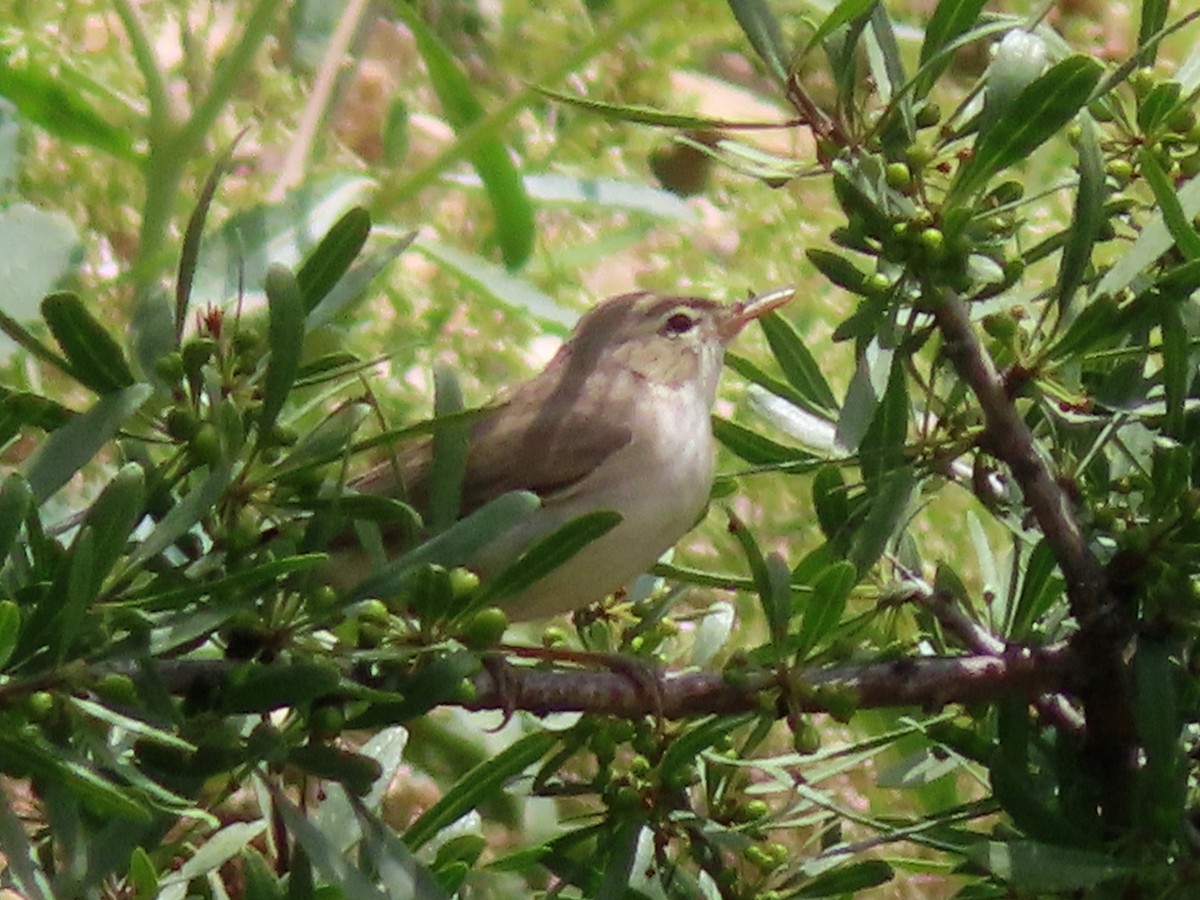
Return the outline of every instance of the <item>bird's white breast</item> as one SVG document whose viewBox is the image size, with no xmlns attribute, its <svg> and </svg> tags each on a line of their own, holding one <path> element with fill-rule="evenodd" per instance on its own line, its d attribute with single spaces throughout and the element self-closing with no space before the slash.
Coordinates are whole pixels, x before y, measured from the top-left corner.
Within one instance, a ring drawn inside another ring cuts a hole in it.
<svg viewBox="0 0 1200 900">
<path fill-rule="evenodd" d="M 527 520 L 488 546 L 476 562 L 483 575 L 494 575 L 537 541 L 578 516 L 604 508 L 620 512 L 623 521 L 560 567 L 504 605 L 514 619 L 535 619 L 573 610 L 609 595 L 649 568 L 695 524 L 708 501 L 713 473 L 713 444 L 709 415 L 709 398 L 690 386 L 671 388 L 644 384 L 641 389 L 660 392 L 653 403 L 634 404 L 639 421 L 631 422 L 633 437 L 629 444 L 605 460 L 593 473 L 563 492 L 551 496 Z"/>
</svg>

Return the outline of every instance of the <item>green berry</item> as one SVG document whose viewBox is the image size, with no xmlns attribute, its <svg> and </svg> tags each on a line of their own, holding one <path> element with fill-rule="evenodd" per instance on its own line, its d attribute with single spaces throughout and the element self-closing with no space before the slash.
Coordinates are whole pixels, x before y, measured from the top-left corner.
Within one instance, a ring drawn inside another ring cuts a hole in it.
<svg viewBox="0 0 1200 900">
<path fill-rule="evenodd" d="M 905 163 L 899 162 L 890 163 L 886 168 L 885 173 L 886 182 L 891 187 L 898 190 L 909 187 L 912 183 L 912 177 L 910 169 Z"/>
<path fill-rule="evenodd" d="M 504 611 L 496 607 L 487 607 L 476 612 L 459 632 L 458 637 L 465 645 L 474 650 L 481 650 L 493 648 L 499 643 L 508 627 L 509 621 Z"/>
</svg>

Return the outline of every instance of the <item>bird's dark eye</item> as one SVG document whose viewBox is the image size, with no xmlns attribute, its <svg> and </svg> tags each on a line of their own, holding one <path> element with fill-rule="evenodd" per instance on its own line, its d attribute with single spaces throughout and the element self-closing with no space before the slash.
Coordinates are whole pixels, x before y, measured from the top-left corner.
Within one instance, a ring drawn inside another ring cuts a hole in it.
<svg viewBox="0 0 1200 900">
<path fill-rule="evenodd" d="M 665 320 L 662 330 L 664 334 L 673 335 L 677 335 L 685 333 L 691 330 L 696 325 L 696 319 L 690 314 L 686 312 L 680 311 L 672 314 Z"/>
</svg>

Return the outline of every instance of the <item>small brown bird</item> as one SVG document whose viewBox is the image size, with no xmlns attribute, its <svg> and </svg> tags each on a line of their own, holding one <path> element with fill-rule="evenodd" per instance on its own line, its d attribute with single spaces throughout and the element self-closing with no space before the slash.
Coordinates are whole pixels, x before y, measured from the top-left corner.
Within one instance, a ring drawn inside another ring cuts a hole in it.
<svg viewBox="0 0 1200 900">
<path fill-rule="evenodd" d="M 698 521 L 708 500 L 712 482 L 714 446 L 710 418 L 725 346 L 752 320 L 779 307 L 793 296 L 792 289 L 779 289 L 731 306 L 700 298 L 631 293 L 608 299 L 583 316 L 569 339 L 541 373 L 503 393 L 471 421 L 461 504 L 464 515 L 509 491 L 530 491 L 541 497 L 541 505 L 469 562 L 484 580 L 502 570 L 536 542 L 579 516 L 599 510 L 616 510 L 622 521 L 558 568 L 503 605 L 514 620 L 537 619 L 577 609 L 610 595 L 647 569 Z M 404 497 L 420 511 L 428 507 L 432 443 L 427 439 L 365 474 L 350 485 L 356 490 Z"/>
</svg>

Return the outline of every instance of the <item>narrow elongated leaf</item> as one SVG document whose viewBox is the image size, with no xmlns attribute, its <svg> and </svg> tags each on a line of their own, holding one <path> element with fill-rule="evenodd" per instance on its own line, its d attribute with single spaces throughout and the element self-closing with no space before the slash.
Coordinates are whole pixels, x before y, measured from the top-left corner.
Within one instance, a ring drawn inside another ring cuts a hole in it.
<svg viewBox="0 0 1200 900">
<path fill-rule="evenodd" d="M 1138 31 L 1137 46 L 1142 49 L 1138 56 L 1138 66 L 1153 66 L 1156 58 L 1158 42 L 1150 43 L 1150 39 L 1160 31 L 1166 23 L 1170 5 L 1170 0 L 1144 0 L 1141 4 L 1141 12 Z"/>
<path fill-rule="evenodd" d="M 32 728 L 0 734 L 0 764 L 10 771 L 12 766 L 62 786 L 88 810 L 100 817 L 115 817 L 128 822 L 146 823 L 151 819 L 148 811 L 122 789 L 111 783 L 83 764 L 64 756 L 61 749 L 53 748 Z"/>
<path fill-rule="evenodd" d="M 74 377 L 72 367 L 66 359 L 41 341 L 15 319 L 0 309 L 0 330 L 14 342 L 28 351 L 34 356 L 54 366 L 67 375 Z"/>
<path fill-rule="evenodd" d="M 33 505 L 33 493 L 26 479 L 18 472 L 10 472 L 0 487 L 0 566 L 5 561 L 15 542 L 28 511 Z"/>
<path fill-rule="evenodd" d="M 268 271 L 266 285 L 269 307 L 268 341 L 270 356 L 267 364 L 261 413 L 258 426 L 260 437 L 269 434 L 294 382 L 302 353 L 305 328 L 305 309 L 301 292 L 294 275 L 283 266 L 272 266 Z"/>
<path fill-rule="evenodd" d="M 797 661 L 802 660 L 840 621 L 851 592 L 858 581 L 858 573 L 854 565 L 844 560 L 835 563 L 821 573 L 812 585 L 812 591 L 805 603 L 803 616 L 797 638 L 796 651 Z"/>
<path fill-rule="evenodd" d="M 468 456 L 470 423 L 467 419 L 456 418 L 450 420 L 433 434 L 433 457 L 431 471 L 429 524 L 433 533 L 443 531 L 458 519 Z M 439 366 L 435 371 L 435 418 L 449 417 L 464 410 L 464 404 L 461 389 L 453 369 Z"/>
<path fill-rule="evenodd" d="M 909 405 L 906 375 L 901 361 L 898 356 L 891 369 L 887 388 L 859 445 L 858 452 L 864 479 L 869 485 L 874 485 L 891 471 L 905 464 L 904 444 L 907 434 L 909 415 Z"/>
<path fill-rule="evenodd" d="M 978 143 L 971 158 L 961 168 L 951 188 L 951 196 L 960 201 L 981 188 L 998 172 L 1026 158 L 1038 147 L 1061 129 L 1089 100 L 1091 93 L 1104 71 L 1102 64 L 1089 56 L 1075 55 L 1062 60 L 1023 89 L 1003 111 L 993 126 Z"/>
<path fill-rule="evenodd" d="M 726 120 L 660 110 L 642 105 L 610 103 L 575 94 L 562 92 L 543 86 L 537 86 L 537 90 L 546 97 L 596 114 L 611 120 L 667 128 L 685 130 L 767 128 L 780 128 L 780 123 L 748 123 L 738 120 Z"/>
<path fill-rule="evenodd" d="M 1161 212 L 1146 223 L 1132 245 L 1125 249 L 1115 263 L 1105 274 L 1093 290 L 1091 295 L 1097 297 L 1107 294 L 1116 294 L 1125 289 L 1173 245 L 1174 239 L 1164 220 L 1164 216 Z M 1193 178 L 1178 189 L 1177 198 L 1185 217 L 1193 217 L 1200 212 L 1200 178 Z"/>
<path fill-rule="evenodd" d="M 136 565 L 160 553 L 186 533 L 209 512 L 221 497 L 231 478 L 230 466 L 223 466 L 209 473 L 202 483 L 177 502 L 150 533 L 131 553 L 128 561 L 130 565 Z"/>
<path fill-rule="evenodd" d="M 449 566 L 460 565 L 483 547 L 541 505 L 537 495 L 526 492 L 510 492 L 486 504 L 444 532 L 384 566 L 348 592 L 345 599 L 349 601 L 378 596 L 392 596 L 417 567 L 431 563 Z"/>
<path fill-rule="evenodd" d="M 496 138 L 478 141 L 470 155 L 472 165 L 485 185 L 496 220 L 496 235 L 506 266 L 510 271 L 519 268 L 527 259 L 533 247 L 535 228 L 532 206 L 526 193 L 519 172 L 510 159 L 507 148 Z M 483 108 L 476 98 L 470 81 L 461 70 L 453 56 L 436 35 L 426 26 L 419 13 L 407 3 L 396 0 L 392 6 L 411 30 L 446 118 L 456 131 L 462 131 L 485 115 Z"/>
<path fill-rule="evenodd" d="M 1046 613 L 1057 598 L 1062 595 L 1063 585 L 1061 576 L 1056 575 L 1057 565 L 1053 551 L 1049 544 L 1043 538 L 1034 548 L 1025 569 L 1021 588 L 1008 635 L 1015 640 L 1024 640 L 1036 622 Z"/>
<path fill-rule="evenodd" d="M 24 472 L 36 499 L 40 503 L 58 490 L 107 443 L 152 394 L 154 390 L 147 384 L 135 384 L 103 396 L 87 411 L 52 433 L 26 462 Z"/>
<path fill-rule="evenodd" d="M 70 144 L 83 144 L 103 151 L 121 160 L 133 161 L 136 157 L 131 138 L 133 131 L 113 123 L 111 117 L 91 106 L 79 90 L 72 90 L 64 85 L 62 78 L 51 72 L 37 67 L 36 61 L 28 60 L 21 67 L 10 63 L 16 57 L 12 54 L 0 55 L 0 94 L 14 104 L 23 118 L 38 125 L 54 136 Z"/>
<path fill-rule="evenodd" d="M 862 525 L 856 532 L 848 557 L 860 574 L 868 571 L 880 557 L 889 542 L 895 535 L 906 515 L 917 481 L 914 470 L 909 465 L 883 473 L 869 499 L 868 513 Z"/>
<path fill-rule="evenodd" d="M 296 274 L 296 280 L 302 296 L 304 310 L 309 313 L 318 305 L 349 270 L 365 244 L 371 229 L 370 215 L 365 208 L 357 206 L 347 211 L 332 227 L 308 256 Z"/>
<path fill-rule="evenodd" d="M 1073 216 L 1058 275 L 1056 287 L 1057 302 L 1060 316 L 1065 313 L 1073 296 L 1082 283 L 1104 216 L 1103 210 L 1107 195 L 1102 157 L 1091 116 L 1083 114 L 1078 144 L 1079 156 L 1079 183 L 1076 193 Z"/>
<path fill-rule="evenodd" d="M 465 775 L 431 807 L 422 814 L 404 833 L 404 843 L 415 853 L 439 832 L 490 798 L 510 781 L 547 754 L 560 740 L 554 732 L 538 731 L 520 739 L 501 752 L 479 764 Z"/>
<path fill-rule="evenodd" d="M 252 663 L 231 672 L 220 687 L 220 706 L 227 713 L 261 713 L 284 707 L 294 707 L 315 700 L 336 690 L 340 682 L 340 675 L 332 666 L 315 663 L 269 664 Z"/>
<path fill-rule="evenodd" d="M 61 597 L 50 595 L 43 601 L 43 606 L 49 603 L 62 604 L 43 620 L 52 622 L 56 627 L 50 630 L 48 637 L 49 649 L 59 664 L 66 659 L 74 639 L 84 621 L 89 608 L 95 600 L 95 531 L 89 527 L 83 527 L 72 546 L 65 595 Z M 32 634 L 34 623 L 35 615 L 30 621 Z"/>
<path fill-rule="evenodd" d="M 101 324 L 95 319 L 76 295 L 64 292 L 49 295 L 42 301 L 42 314 L 50 330 L 69 362 L 72 375 L 85 385 L 101 395 L 133 384 L 134 380 L 122 349 Z"/>
<path fill-rule="evenodd" d="M 144 513 L 146 479 L 142 467 L 135 463 L 128 463 L 120 469 L 87 511 L 85 523 L 94 530 L 96 541 L 93 577 L 98 588 L 124 553 L 126 543 Z"/>
<path fill-rule="evenodd" d="M 1166 402 L 1165 435 L 1182 439 L 1184 404 L 1192 378 L 1193 371 L 1189 363 L 1189 344 L 1188 335 L 1180 312 L 1179 303 L 1173 298 L 1164 297 L 1158 305 L 1160 316 L 1162 344 L 1162 379 Z"/>
<path fill-rule="evenodd" d="M 817 413 L 831 413 L 837 410 L 837 402 L 818 364 L 795 329 L 775 312 L 759 319 L 771 349 L 786 378 L 806 401 L 805 405 Z"/>
<path fill-rule="evenodd" d="M 21 614 L 18 605 L 10 600 L 0 600 L 0 669 L 7 664 L 16 648 L 21 632 Z"/>
<path fill-rule="evenodd" d="M 38 858 L 30 841 L 26 826 L 14 809 L 11 803 L 0 804 L 0 851 L 4 854 L 8 875 L 26 900 L 50 900 L 57 895 L 37 860 Z"/>
<path fill-rule="evenodd" d="M 1185 212 L 1173 185 L 1154 155 L 1144 148 L 1139 151 L 1139 165 L 1154 194 L 1166 225 L 1176 245 L 1188 261 L 1200 259 L 1200 235 Z"/>
<path fill-rule="evenodd" d="M 363 297 L 372 281 L 405 250 L 412 244 L 417 235 L 417 231 L 411 231 L 386 245 L 372 251 L 351 266 L 310 313 L 308 319 L 310 328 L 316 328 L 327 323 Z"/>
<path fill-rule="evenodd" d="M 791 53 L 782 36 L 781 29 L 766 0 L 727 0 L 730 8 L 754 50 L 763 61 L 771 75 L 781 83 L 786 81 Z"/>
<path fill-rule="evenodd" d="M 488 584 L 486 591 L 478 601 L 479 605 L 501 602 L 518 594 L 567 562 L 587 546 L 607 533 L 622 521 L 622 516 L 613 510 L 599 510 L 574 519 L 533 545 L 514 563 Z"/>
<path fill-rule="evenodd" d="M 180 251 L 180 258 L 176 277 L 174 319 L 175 326 L 174 335 L 175 346 L 181 341 L 186 323 L 187 313 L 199 256 L 206 219 L 214 196 L 222 178 L 232 165 L 234 150 L 249 126 L 236 135 L 228 147 L 214 163 L 206 178 L 186 226 Z"/>
<path fill-rule="evenodd" d="M 714 416 L 712 422 L 714 436 L 726 447 L 739 457 L 752 465 L 759 466 L 781 465 L 801 461 L 808 461 L 814 459 L 812 454 L 802 449 L 783 445 L 730 421 Z"/>
<path fill-rule="evenodd" d="M 1014 841 L 988 841 L 970 844 L 965 850 L 966 856 L 1015 890 L 1028 894 L 1079 891 L 1130 873 L 1133 869 L 1112 854 L 1034 841 Z"/>
<path fill-rule="evenodd" d="M 807 53 L 839 28 L 850 23 L 864 19 L 879 0 L 841 0 L 820 24 L 807 43 L 803 52 Z"/>
<path fill-rule="evenodd" d="M 845 863 L 819 875 L 807 882 L 794 892 L 796 898 L 821 898 L 839 896 L 852 896 L 866 890 L 892 881 L 895 877 L 895 871 L 885 860 L 867 860 Z"/>
<path fill-rule="evenodd" d="M 919 60 L 922 70 L 914 80 L 914 95 L 919 98 L 925 97 L 950 62 L 952 57 L 946 55 L 936 62 L 931 62 L 941 50 L 967 31 L 977 20 L 986 0 L 940 0 L 925 29 L 925 35 L 921 48 Z"/>
<path fill-rule="evenodd" d="M 415 856 L 388 823 L 375 814 L 358 798 L 350 799 L 363 838 L 362 853 L 369 859 L 392 900 L 412 897 L 424 900 L 449 900 L 449 896 L 432 874 Z"/>
</svg>

